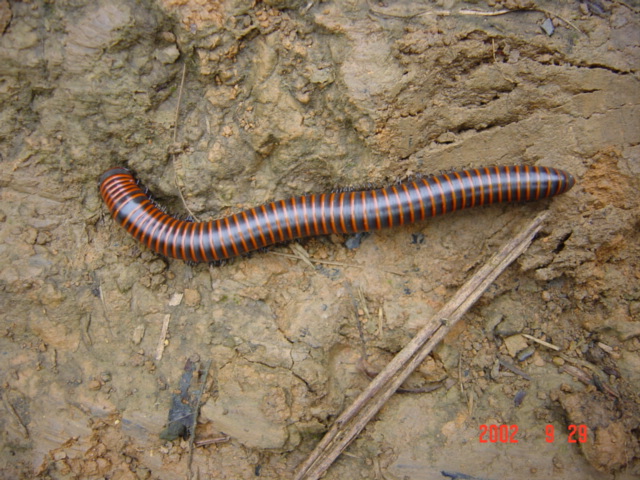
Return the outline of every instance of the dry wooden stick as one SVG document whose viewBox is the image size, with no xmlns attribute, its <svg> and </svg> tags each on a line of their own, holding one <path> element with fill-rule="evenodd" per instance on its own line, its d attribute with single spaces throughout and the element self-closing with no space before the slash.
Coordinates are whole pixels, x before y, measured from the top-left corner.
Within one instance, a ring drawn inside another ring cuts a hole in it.
<svg viewBox="0 0 640 480">
<path fill-rule="evenodd" d="M 207 386 L 206 384 L 212 363 L 211 359 L 207 361 L 204 371 L 201 384 L 196 396 L 196 402 L 193 411 L 193 420 L 191 426 L 188 448 L 189 453 L 187 467 L 188 465 L 188 479 L 190 480 L 193 478 L 192 465 L 194 449 L 195 433 L 203 394 Z"/>
<path fill-rule="evenodd" d="M 339 417 L 310 455 L 300 466 L 294 477 L 295 480 L 314 480 L 320 477 L 373 417 L 413 371 L 419 366 L 436 345 L 440 342 L 453 326 L 507 267 L 527 248 L 540 228 L 547 215 L 544 211 L 537 216 L 524 230 L 508 242 L 481 268 L 460 289 L 438 314 L 434 315 L 418 333 L 375 378 L 369 385 Z"/>
</svg>

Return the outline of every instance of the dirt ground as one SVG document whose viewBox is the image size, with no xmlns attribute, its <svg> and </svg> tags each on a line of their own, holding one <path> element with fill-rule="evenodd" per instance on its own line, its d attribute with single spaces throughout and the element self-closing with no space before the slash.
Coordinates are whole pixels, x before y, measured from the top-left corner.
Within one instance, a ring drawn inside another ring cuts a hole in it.
<svg viewBox="0 0 640 480">
<path fill-rule="evenodd" d="M 0 2 L 0 479 L 69 479 L 290 478 L 336 417 L 382 367 L 479 266 L 541 210 L 551 213 L 541 233 L 524 255 L 503 274 L 417 372 L 408 391 L 396 394 L 328 472 L 326 479 L 556 478 L 561 479 L 631 479 L 640 475 L 640 83 L 640 1 L 354 1 L 43 0 Z M 568 194 L 534 204 L 485 207 L 363 237 L 357 248 L 346 248 L 344 236 L 309 239 L 213 266 L 164 259 L 145 249 L 114 223 L 98 195 L 97 177 L 110 166 L 129 167 L 169 212 L 206 219 L 272 200 L 305 193 L 390 183 L 411 176 L 474 166 L 515 163 L 547 165 L 572 171 L 578 182 Z M 190 475 L 189 440 L 164 431 L 172 404 L 191 402 L 203 389 Z M 483 437 L 483 424 L 518 428 L 516 444 Z M 313 267 L 290 254 L 302 247 L 315 262 Z M 524 334 L 551 343 L 557 350 L 529 340 Z"/>
</svg>

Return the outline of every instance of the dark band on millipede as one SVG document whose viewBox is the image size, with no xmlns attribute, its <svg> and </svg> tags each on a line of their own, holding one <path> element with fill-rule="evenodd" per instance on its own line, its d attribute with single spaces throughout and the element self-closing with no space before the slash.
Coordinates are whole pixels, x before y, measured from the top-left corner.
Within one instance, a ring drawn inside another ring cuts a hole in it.
<svg viewBox="0 0 640 480">
<path fill-rule="evenodd" d="M 427 218 L 467 208 L 503 202 L 533 201 L 564 193 L 576 183 L 571 174 L 553 167 L 519 166 L 483 167 L 426 177 L 379 189 L 301 196 L 269 203 L 219 219 L 205 222 L 195 222 L 179 219 L 165 213 L 160 209 L 127 169 L 113 168 L 100 176 L 100 192 L 114 219 L 134 237 L 149 248 L 165 256 L 192 262 L 212 262 L 233 257 L 274 244 L 298 238 L 336 233 L 352 233 L 395 227 L 420 221 Z"/>
</svg>

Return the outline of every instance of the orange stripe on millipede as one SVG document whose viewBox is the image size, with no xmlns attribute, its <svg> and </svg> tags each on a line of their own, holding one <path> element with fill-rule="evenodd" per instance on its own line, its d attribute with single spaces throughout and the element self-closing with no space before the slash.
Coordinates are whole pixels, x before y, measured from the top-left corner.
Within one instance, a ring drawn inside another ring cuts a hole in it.
<svg viewBox="0 0 640 480">
<path fill-rule="evenodd" d="M 415 217 L 414 206 L 411 197 L 410 193 L 409 188 L 405 183 L 402 183 L 401 186 L 405 194 L 407 199 L 406 203 L 409 208 L 409 220 L 410 224 L 415 222 Z"/>
<path fill-rule="evenodd" d="M 470 197 L 471 203 L 468 207 L 472 207 L 474 206 L 476 201 L 475 188 L 473 181 L 473 178 L 471 174 L 467 169 L 463 172 L 466 176 L 468 181 L 469 181 L 470 189 Z"/>
<path fill-rule="evenodd" d="M 192 242 L 191 227 L 192 223 L 184 222 L 184 232 L 182 245 L 182 249 L 181 253 L 184 261 L 190 261 L 189 257 L 193 256 L 191 250 Z"/>
<path fill-rule="evenodd" d="M 177 219 L 172 228 L 168 231 L 166 239 L 167 244 L 166 248 L 174 258 L 179 258 L 178 256 L 176 243 L 177 239 L 176 238 L 178 233 L 179 233 L 181 222 Z"/>
<path fill-rule="evenodd" d="M 235 241 L 231 233 L 231 229 L 229 220 L 229 216 L 222 218 L 222 220 L 226 228 L 226 232 L 228 239 L 230 245 L 233 251 L 234 255 L 239 255 L 240 253 L 238 249 Z"/>
<path fill-rule="evenodd" d="M 122 223 L 123 227 L 126 223 L 130 224 L 125 228 L 129 234 L 135 235 L 133 232 L 137 231 L 137 227 L 136 222 L 141 215 L 145 213 L 143 205 L 139 205 L 134 209 L 123 219 Z"/>
<path fill-rule="evenodd" d="M 522 186 L 521 170 L 517 165 L 515 169 L 516 183 L 516 201 L 521 201 L 522 197 L 522 190 L 521 192 Z"/>
<path fill-rule="evenodd" d="M 493 202 L 493 183 L 491 177 L 491 172 L 488 167 L 484 169 L 486 176 L 486 180 L 488 192 L 488 204 L 492 204 Z M 481 184 L 485 183 L 481 181 Z"/>
<path fill-rule="evenodd" d="M 327 228 L 326 219 L 327 217 L 325 204 L 326 194 L 321 194 L 320 199 L 320 206 L 321 204 L 320 212 L 320 216 L 322 228 L 322 230 L 324 234 L 328 234 L 330 232 Z"/>
<path fill-rule="evenodd" d="M 502 186 L 501 177 L 499 169 L 497 166 L 493 168 L 496 175 L 497 188 L 498 196 L 498 202 L 502 202 L 503 200 Z"/>
<path fill-rule="evenodd" d="M 329 212 L 330 222 L 331 228 L 333 233 L 337 233 L 337 231 L 335 221 L 335 210 L 334 205 L 335 193 L 331 193 L 329 197 Z"/>
<path fill-rule="evenodd" d="M 462 209 L 466 208 L 466 193 L 464 185 L 462 178 L 459 174 L 458 172 L 453 172 L 453 174 L 456 178 L 460 186 L 459 191 L 460 191 L 461 201 L 461 205 L 457 208 Z M 455 196 L 457 195 L 453 194 L 455 198 Z"/>
<path fill-rule="evenodd" d="M 547 175 L 547 187 L 546 191 L 545 196 L 546 197 L 550 196 L 551 192 L 551 186 L 552 186 L 550 173 L 549 169 L 545 167 L 544 170 Z"/>
<path fill-rule="evenodd" d="M 218 232 L 220 250 L 222 251 L 222 257 L 225 258 L 229 258 L 230 255 L 229 255 L 225 245 L 222 228 L 222 224 L 220 220 L 216 220 L 215 222 L 216 228 L 214 229 Z"/>
<path fill-rule="evenodd" d="M 181 220 L 175 218 L 171 224 L 167 229 L 167 233 L 164 238 L 164 246 L 163 250 L 167 253 L 165 253 L 166 257 L 170 256 L 169 251 L 174 258 L 177 258 L 176 247 L 176 238 L 175 240 L 176 233 L 180 227 Z M 171 248 L 168 247 L 171 246 Z"/>
<path fill-rule="evenodd" d="M 180 253 L 181 257 L 184 261 L 188 261 L 188 255 L 186 250 L 187 246 L 189 224 L 183 221 L 181 225 L 182 229 L 180 239 L 182 240 L 180 243 Z"/>
<path fill-rule="evenodd" d="M 218 260 L 219 258 L 218 254 L 216 250 L 214 242 L 213 229 L 213 221 L 208 221 L 207 224 L 208 237 L 209 245 L 206 247 L 208 248 L 212 255 L 214 260 Z"/>
<path fill-rule="evenodd" d="M 120 212 L 125 205 L 127 205 L 128 201 L 124 202 L 116 207 L 113 212 L 113 217 L 116 218 L 120 215 Z M 124 228 L 126 222 L 128 224 L 130 216 L 134 213 L 140 208 L 141 208 L 141 205 L 139 205 L 126 216 L 120 223 Z"/>
<path fill-rule="evenodd" d="M 251 224 L 247 214 L 247 210 L 245 210 L 241 212 L 245 225 L 245 228 L 249 235 L 253 248 L 254 249 L 258 249 L 259 247 L 255 238 Z"/>
<path fill-rule="evenodd" d="M 276 225 L 275 226 L 276 231 L 279 238 L 279 241 L 283 241 L 285 240 L 284 233 L 281 226 L 276 204 L 272 202 L 269 206 L 274 215 Z"/>
<path fill-rule="evenodd" d="M 144 236 L 145 232 L 145 227 L 148 222 L 149 218 L 149 214 L 150 206 L 148 201 L 144 201 L 141 205 L 142 209 L 137 217 L 132 218 L 132 223 L 130 227 L 133 230 L 130 232 L 136 239 L 140 240 L 141 236 Z"/>
<path fill-rule="evenodd" d="M 345 193 L 341 193 L 340 195 L 339 193 L 339 220 L 341 228 L 343 233 L 347 232 L 344 215 L 344 205 Z"/>
<path fill-rule="evenodd" d="M 300 225 L 300 214 L 299 216 L 296 202 L 297 204 L 295 197 L 290 198 L 290 203 L 292 207 L 293 211 L 293 220 L 296 231 L 297 236 L 300 237 L 302 236 L 302 231 Z"/>
<path fill-rule="evenodd" d="M 368 219 L 367 214 L 366 208 L 367 200 L 366 201 L 367 192 L 363 191 L 361 193 L 361 205 L 363 220 L 364 231 L 369 231 Z"/>
<path fill-rule="evenodd" d="M 384 188 L 380 190 L 386 202 L 386 206 L 387 212 L 388 222 L 387 220 L 388 227 L 393 227 L 393 222 L 392 211 L 390 201 L 387 193 L 387 189 Z"/>
<path fill-rule="evenodd" d="M 453 182 L 451 178 L 448 174 L 444 174 L 443 176 L 446 180 L 450 187 L 450 192 L 452 203 L 451 211 L 453 212 L 457 210 L 457 200 L 454 187 Z"/>
<path fill-rule="evenodd" d="M 162 227 L 163 223 L 162 218 L 164 214 L 161 210 L 157 209 L 152 213 L 153 221 L 153 228 L 148 232 L 147 237 L 145 244 L 148 248 L 153 249 L 153 239 L 157 236 L 156 232 Z"/>
<path fill-rule="evenodd" d="M 566 179 L 565 178 L 563 174 L 561 180 L 558 180 L 558 188 L 557 186 L 555 193 L 554 191 L 554 195 L 556 195 L 562 192 L 563 189 L 563 185 Z"/>
<path fill-rule="evenodd" d="M 351 192 L 350 195 L 350 210 L 352 231 L 357 232 L 358 230 L 356 214 L 355 209 L 355 200 L 356 196 L 355 192 Z"/>
<path fill-rule="evenodd" d="M 317 203 L 315 194 L 311 194 L 311 215 L 313 223 L 314 231 L 315 235 L 320 235 L 320 230 L 318 225 L 317 206 L 316 208 Z"/>
<path fill-rule="evenodd" d="M 195 223 L 189 223 L 187 227 L 189 231 L 190 236 L 189 243 L 189 252 L 192 258 L 192 262 L 197 262 L 196 248 L 195 243 L 195 239 L 196 233 L 195 235 L 197 224 Z"/>
<path fill-rule="evenodd" d="M 205 224 L 206 223 L 203 222 L 199 223 L 200 228 L 199 231 L 199 248 L 202 260 L 206 260 L 207 258 L 206 252 L 204 244 L 204 228 Z"/>
<path fill-rule="evenodd" d="M 186 222 L 182 221 L 179 225 L 180 231 L 180 235 L 176 237 L 179 241 L 178 248 L 178 252 L 182 260 L 186 261 L 185 244 L 186 239 L 187 235 L 186 231 L 188 226 Z"/>
<path fill-rule="evenodd" d="M 171 244 L 172 244 L 171 250 L 174 257 L 184 259 L 184 255 L 182 253 L 182 241 L 178 246 L 178 241 L 184 239 L 184 223 L 185 222 L 181 221 L 177 223 L 176 227 L 172 233 L 172 240 Z"/>
<path fill-rule="evenodd" d="M 402 204 L 399 193 L 395 185 L 392 185 L 391 188 L 396 198 L 398 203 L 399 221 L 399 225 L 404 225 L 404 214 L 402 206 Z"/>
<path fill-rule="evenodd" d="M 307 201 L 308 197 L 304 196 L 300 198 L 300 199 L 302 207 L 302 220 L 305 231 L 305 236 L 310 236 L 311 234 L 309 223 L 307 204 Z"/>
<path fill-rule="evenodd" d="M 281 212 L 284 219 L 284 223 L 287 233 L 287 238 L 285 239 L 289 239 L 293 238 L 293 235 L 291 227 L 289 220 L 289 215 L 287 215 L 286 201 L 282 199 L 279 203 L 281 207 Z"/>
<path fill-rule="evenodd" d="M 255 222 L 255 224 L 258 229 L 258 231 L 261 243 L 261 246 L 265 247 L 268 243 L 263 230 L 260 224 L 260 217 L 256 208 L 255 207 L 249 210 L 251 212 Z"/>
<path fill-rule="evenodd" d="M 445 214 L 447 212 L 446 201 L 445 193 L 443 188 L 438 178 L 437 177 L 433 177 L 433 179 L 435 183 L 438 187 L 440 191 L 441 205 L 441 214 Z"/>
<path fill-rule="evenodd" d="M 423 200 L 418 184 L 414 181 L 412 181 L 411 184 L 413 189 L 414 189 L 418 199 L 420 207 L 420 220 L 424 220 L 426 218 L 426 214 L 425 207 Z"/>
<path fill-rule="evenodd" d="M 264 220 L 265 228 L 267 229 L 271 242 L 272 243 L 276 243 L 274 232 L 272 230 L 272 226 L 271 222 L 269 222 L 268 212 L 266 206 L 267 205 L 261 205 L 260 207 Z"/>
<path fill-rule="evenodd" d="M 145 239 L 148 234 L 148 230 L 153 224 L 153 215 L 155 208 L 148 202 L 143 203 L 144 215 L 140 220 L 141 221 L 136 221 L 136 232 L 134 238 L 138 239 L 140 242 L 145 243 Z"/>
<path fill-rule="evenodd" d="M 382 229 L 381 225 L 380 210 L 377 198 L 376 190 L 372 190 L 374 191 L 371 191 L 373 203 L 374 203 L 374 212 L 376 219 L 376 229 Z"/>
<path fill-rule="evenodd" d="M 175 219 L 169 216 L 163 223 L 157 235 L 155 244 L 153 248 L 156 252 L 160 252 L 165 256 L 167 256 L 167 242 L 162 240 L 168 235 L 169 227 L 174 223 Z"/>
<path fill-rule="evenodd" d="M 421 179 L 422 182 L 428 191 L 428 199 L 430 200 L 431 206 L 431 217 L 435 217 L 436 215 L 435 196 L 433 192 L 427 179 Z"/>
<path fill-rule="evenodd" d="M 239 222 L 238 216 L 239 215 L 235 214 L 231 216 L 231 218 L 234 222 L 235 226 L 236 226 L 238 235 L 240 238 L 241 243 L 244 250 L 244 252 L 248 252 L 250 250 L 242 234 L 242 230 L 240 225 Z"/>
<path fill-rule="evenodd" d="M 506 176 L 507 194 L 507 201 L 512 201 L 512 197 L 513 189 L 511 186 L 512 185 L 511 180 L 511 172 L 509 168 L 507 167 L 503 167 L 504 175 L 505 178 Z"/>
<path fill-rule="evenodd" d="M 183 260 L 187 261 L 191 260 L 188 258 L 194 256 L 193 251 L 193 223 L 186 222 L 184 226 L 185 232 L 183 242 Z"/>
<path fill-rule="evenodd" d="M 536 189 L 535 194 L 535 198 L 538 199 L 540 198 L 541 192 L 541 178 L 539 168 L 536 172 L 537 174 Z"/>
</svg>

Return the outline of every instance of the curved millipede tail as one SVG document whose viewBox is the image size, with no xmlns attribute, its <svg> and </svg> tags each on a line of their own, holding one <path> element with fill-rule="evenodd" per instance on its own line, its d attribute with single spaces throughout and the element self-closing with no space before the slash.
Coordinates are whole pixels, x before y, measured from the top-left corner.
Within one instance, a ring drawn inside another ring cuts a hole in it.
<svg viewBox="0 0 640 480">
<path fill-rule="evenodd" d="M 192 262 L 212 262 L 233 257 L 277 243 L 303 237 L 340 233 L 351 233 L 389 228 L 420 221 L 427 218 L 471 207 L 503 202 L 532 201 L 564 193 L 576 183 L 574 177 L 567 172 L 555 168 L 517 165 L 485 167 L 459 171 L 422 178 L 379 189 L 306 195 L 264 204 L 220 219 L 204 222 L 194 222 L 178 219 L 160 210 L 127 169 L 119 167 L 111 169 L 100 176 L 100 192 L 114 219 L 133 236 L 149 248 L 165 256 Z"/>
</svg>

